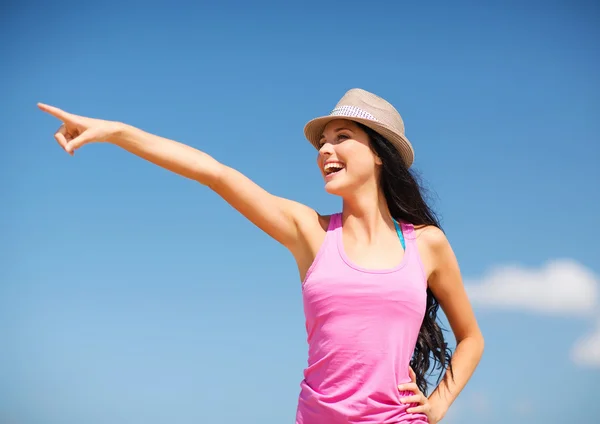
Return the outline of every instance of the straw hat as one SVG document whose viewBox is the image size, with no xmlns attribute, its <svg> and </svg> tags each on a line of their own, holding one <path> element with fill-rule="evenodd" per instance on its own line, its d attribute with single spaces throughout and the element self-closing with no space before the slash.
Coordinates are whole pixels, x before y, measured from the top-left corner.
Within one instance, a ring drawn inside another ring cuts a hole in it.
<svg viewBox="0 0 600 424">
<path fill-rule="evenodd" d="M 355 88 L 346 92 L 329 115 L 316 118 L 309 121 L 304 128 L 305 137 L 319 150 L 319 143 L 324 129 L 328 122 L 337 119 L 347 119 L 361 123 L 382 135 L 395 146 L 401 155 L 407 167 L 411 166 L 414 160 L 414 151 L 412 145 L 405 136 L 404 123 L 399 113 L 389 102 L 374 94 L 359 88 Z"/>
</svg>

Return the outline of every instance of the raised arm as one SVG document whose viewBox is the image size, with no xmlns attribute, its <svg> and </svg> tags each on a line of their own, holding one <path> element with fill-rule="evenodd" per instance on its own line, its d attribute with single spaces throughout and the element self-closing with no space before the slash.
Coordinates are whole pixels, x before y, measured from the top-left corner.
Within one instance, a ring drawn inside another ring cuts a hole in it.
<svg viewBox="0 0 600 424">
<path fill-rule="evenodd" d="M 95 142 L 107 142 L 118 146 L 148 161 L 187 178 L 194 180 L 210 188 L 258 227 L 292 251 L 300 239 L 299 224 L 304 217 L 312 217 L 316 220 L 318 215 L 307 206 L 271 194 L 238 171 L 221 163 L 206 153 L 179 142 L 148 133 L 133 126 L 117 122 L 102 120 L 75 115 L 45 104 L 38 104 L 39 108 L 57 118 L 63 123 L 55 135 L 55 139 L 66 152 L 73 155 L 76 150 L 87 144 Z"/>
</svg>

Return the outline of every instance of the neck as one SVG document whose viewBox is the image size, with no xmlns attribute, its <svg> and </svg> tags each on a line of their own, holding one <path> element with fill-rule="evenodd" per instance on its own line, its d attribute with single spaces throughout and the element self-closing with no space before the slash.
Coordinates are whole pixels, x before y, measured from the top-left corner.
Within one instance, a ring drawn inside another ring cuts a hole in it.
<svg viewBox="0 0 600 424">
<path fill-rule="evenodd" d="M 343 203 L 342 220 L 345 230 L 357 240 L 367 243 L 372 241 L 386 229 L 395 230 L 393 219 L 389 211 L 386 200 L 382 192 L 376 189 L 370 190 L 361 190 L 343 198 Z"/>
</svg>

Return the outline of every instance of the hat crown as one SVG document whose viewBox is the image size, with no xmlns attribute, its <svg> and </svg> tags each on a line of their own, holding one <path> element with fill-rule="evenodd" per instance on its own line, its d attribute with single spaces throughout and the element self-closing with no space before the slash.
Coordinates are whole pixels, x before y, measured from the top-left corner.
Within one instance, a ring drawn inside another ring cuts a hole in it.
<svg viewBox="0 0 600 424">
<path fill-rule="evenodd" d="M 334 111 L 347 107 L 357 108 L 370 115 L 377 121 L 395 130 L 404 135 L 405 131 L 404 123 L 401 116 L 394 106 L 384 99 L 368 91 L 358 88 L 354 88 L 347 91 L 337 104 Z"/>
</svg>

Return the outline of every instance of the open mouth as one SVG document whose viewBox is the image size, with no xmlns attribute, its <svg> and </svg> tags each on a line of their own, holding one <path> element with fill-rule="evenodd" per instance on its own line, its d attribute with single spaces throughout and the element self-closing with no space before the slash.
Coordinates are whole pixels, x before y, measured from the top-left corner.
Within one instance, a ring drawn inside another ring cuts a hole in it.
<svg viewBox="0 0 600 424">
<path fill-rule="evenodd" d="M 339 162 L 329 162 L 331 163 L 327 163 L 324 167 L 324 170 L 325 176 L 331 176 L 338 173 L 346 167 L 341 163 Z"/>
</svg>

